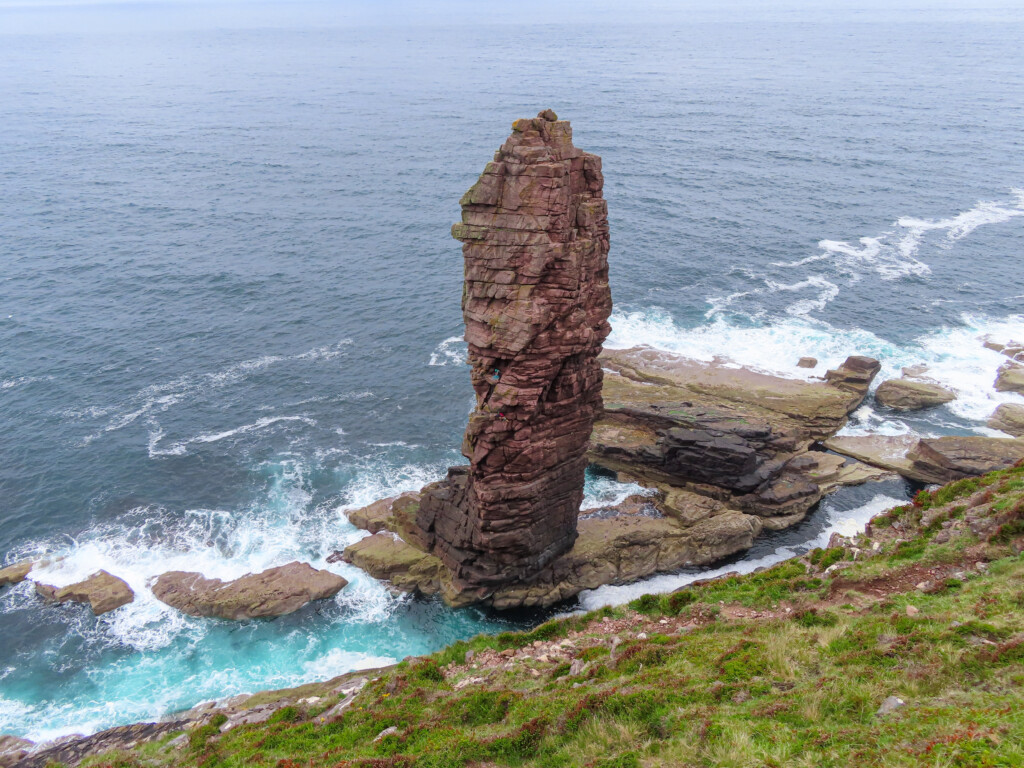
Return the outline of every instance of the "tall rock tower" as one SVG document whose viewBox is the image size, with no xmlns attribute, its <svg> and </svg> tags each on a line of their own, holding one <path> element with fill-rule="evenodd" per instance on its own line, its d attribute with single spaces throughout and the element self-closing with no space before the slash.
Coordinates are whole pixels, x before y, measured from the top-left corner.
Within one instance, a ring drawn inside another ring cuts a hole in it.
<svg viewBox="0 0 1024 768">
<path fill-rule="evenodd" d="M 583 486 L 587 444 L 595 418 L 601 410 L 602 371 L 597 358 L 610 327 L 611 298 L 608 281 L 609 234 L 600 158 L 574 147 L 570 124 L 547 109 L 536 118 L 517 120 L 509 137 L 462 200 L 462 222 L 452 226 L 452 236 L 464 243 L 465 282 L 462 302 L 476 406 L 468 424 L 462 449 L 471 466 L 451 468 L 446 480 L 426 488 L 412 529 L 416 543 L 439 556 L 451 572 L 456 589 L 469 590 L 525 580 L 573 545 Z"/>
</svg>

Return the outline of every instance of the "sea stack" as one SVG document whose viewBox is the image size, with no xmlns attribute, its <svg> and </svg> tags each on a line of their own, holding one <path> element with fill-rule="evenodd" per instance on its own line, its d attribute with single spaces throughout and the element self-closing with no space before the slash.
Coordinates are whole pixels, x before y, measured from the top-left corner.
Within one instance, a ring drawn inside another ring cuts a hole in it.
<svg viewBox="0 0 1024 768">
<path fill-rule="evenodd" d="M 526 580 L 573 546 L 582 496 L 587 447 L 594 420 L 601 410 L 602 370 L 597 358 L 610 329 L 611 296 L 608 281 L 609 233 L 600 158 L 574 147 L 570 124 L 546 109 L 536 118 L 515 120 L 512 133 L 461 202 L 463 220 L 452 227 L 452 236 L 464 243 L 465 280 L 462 304 L 476 406 L 466 430 L 462 451 L 471 465 L 450 469 L 446 480 L 427 487 L 413 519 L 401 527 L 406 537 L 440 557 L 451 573 L 455 590 L 486 590 L 509 582 Z"/>
</svg>

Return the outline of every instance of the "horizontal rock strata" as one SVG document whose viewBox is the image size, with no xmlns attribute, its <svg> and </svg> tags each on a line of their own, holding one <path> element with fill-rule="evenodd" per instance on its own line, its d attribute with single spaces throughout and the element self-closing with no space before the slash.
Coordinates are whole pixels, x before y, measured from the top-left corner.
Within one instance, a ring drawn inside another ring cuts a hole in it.
<svg viewBox="0 0 1024 768">
<path fill-rule="evenodd" d="M 104 570 L 100 570 L 82 581 L 62 588 L 55 587 L 38 582 L 35 586 L 38 594 L 47 601 L 56 603 L 73 602 L 88 603 L 95 615 L 101 615 L 134 601 L 134 593 L 126 582 Z"/>
<path fill-rule="evenodd" d="M 445 481 L 425 488 L 412 525 L 403 532 L 408 541 L 440 558 L 461 590 L 492 587 L 529 577 L 572 547 L 576 534 L 576 517 L 582 498 L 587 443 L 594 418 L 601 408 L 601 368 L 596 359 L 610 328 L 611 297 L 608 282 L 609 233 L 600 158 L 574 147 L 570 125 L 547 110 L 535 119 L 516 120 L 511 134 L 462 201 L 462 221 L 452 227 L 452 235 L 462 242 L 465 267 L 463 310 L 476 406 L 465 434 L 463 452 L 471 466 L 453 470 Z"/>
<path fill-rule="evenodd" d="M 578 537 L 572 549 L 527 579 L 486 590 L 468 591 L 453 584 L 448 570 L 436 556 L 427 554 L 388 532 L 376 533 L 345 549 L 344 559 L 375 577 L 387 581 L 397 590 L 430 595 L 440 593 L 449 604 L 457 606 L 479 603 L 502 609 L 521 607 L 546 607 L 571 598 L 583 591 L 608 584 L 624 584 L 659 573 L 670 572 L 684 567 L 706 565 L 749 548 L 763 527 L 762 520 L 701 497 L 707 505 L 703 512 L 690 517 L 637 514 L 614 514 L 609 517 L 583 515 L 578 522 Z"/>
<path fill-rule="evenodd" d="M 923 438 L 908 452 L 907 457 L 912 463 L 914 472 L 924 481 L 934 483 L 944 483 L 1009 468 L 1024 458 L 1024 439 L 1005 439 L 976 436 L 958 436 Z"/>
<path fill-rule="evenodd" d="M 425 487 L 421 495 L 408 494 L 347 513 L 351 522 L 375 534 L 345 549 L 342 558 L 402 591 L 441 595 L 452 606 L 477 602 L 499 608 L 548 606 L 604 584 L 620 584 L 686 567 L 704 566 L 747 549 L 764 529 L 780 529 L 796 523 L 830 488 L 884 478 L 888 472 L 833 454 L 809 449 L 814 441 L 839 429 L 866 394 L 874 364 L 860 359 L 834 377 L 845 385 L 805 382 L 683 359 L 652 350 L 641 349 L 603 354 L 605 409 L 593 432 L 590 455 L 597 463 L 637 479 L 657 491 L 653 496 L 632 497 L 616 507 L 581 513 L 576 526 L 578 537 L 572 548 L 529 576 L 471 589 L 455 581 L 442 559 L 430 553 L 419 523 L 423 501 L 440 492 L 462 499 L 470 480 L 467 468 L 453 468 L 444 482 Z"/>
<path fill-rule="evenodd" d="M 707 495 L 727 497 L 731 506 L 767 518 L 778 517 L 777 528 L 798 521 L 820 498 L 824 491 L 813 475 L 819 461 L 807 453 L 813 443 L 832 434 L 844 425 L 850 412 L 861 403 L 879 366 L 869 358 L 850 358 L 842 367 L 829 372 L 826 383 L 810 383 L 713 363 L 709 365 L 648 348 L 604 352 L 601 359 L 605 367 L 604 412 L 591 437 L 590 459 L 599 465 L 648 482 L 682 486 Z"/>
<path fill-rule="evenodd" d="M 276 617 L 294 612 L 312 601 L 332 597 L 348 584 L 345 579 L 329 571 L 315 569 L 306 563 L 294 562 L 226 582 L 219 579 L 207 579 L 201 573 L 174 571 L 160 575 L 151 586 L 154 595 L 163 602 L 189 615 L 212 617 L 235 620 Z"/>
<path fill-rule="evenodd" d="M 1024 458 L 1024 440 L 975 436 L 947 436 L 936 438 L 918 438 L 912 435 L 889 436 L 871 435 L 867 436 L 839 436 L 826 441 L 825 445 L 835 451 L 874 465 L 892 470 L 907 478 L 925 483 L 944 483 L 1010 467 Z"/>
</svg>

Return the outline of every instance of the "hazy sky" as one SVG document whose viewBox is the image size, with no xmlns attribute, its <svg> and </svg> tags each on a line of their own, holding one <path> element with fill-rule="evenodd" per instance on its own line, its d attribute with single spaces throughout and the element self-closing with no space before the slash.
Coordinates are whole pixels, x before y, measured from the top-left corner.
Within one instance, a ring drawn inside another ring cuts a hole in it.
<svg viewBox="0 0 1024 768">
<path fill-rule="evenodd" d="M 869 21 L 914 22 L 955 21 L 1024 21 L 1024 0 L 808 0 L 110 0 L 100 3 L 93 0 L 0 0 L 0 33 L 127 31 L 135 29 L 162 29 L 349 26 L 356 25 L 408 25 L 513 23 L 640 22 L 830 21 L 843 22 Z"/>
</svg>

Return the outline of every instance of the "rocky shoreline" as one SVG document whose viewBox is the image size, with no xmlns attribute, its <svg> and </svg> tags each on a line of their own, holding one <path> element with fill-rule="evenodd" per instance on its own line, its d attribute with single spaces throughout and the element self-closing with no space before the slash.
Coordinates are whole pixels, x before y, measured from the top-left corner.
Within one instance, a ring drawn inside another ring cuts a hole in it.
<svg viewBox="0 0 1024 768">
<path fill-rule="evenodd" d="M 363 717 L 371 721 L 360 739 L 373 748 L 389 737 L 415 732 L 415 721 L 394 723 L 388 709 L 414 678 L 439 687 L 434 697 L 492 696 L 498 691 L 534 686 L 536 697 L 564 690 L 585 698 L 617 682 L 603 667 L 613 663 L 631 686 L 659 684 L 658 673 L 642 675 L 645 666 L 659 666 L 658 652 L 673 640 L 687 656 L 686 682 L 699 670 L 708 693 L 727 692 L 723 699 L 744 706 L 763 682 L 763 664 L 739 679 L 721 663 L 731 652 L 759 647 L 758 625 L 791 638 L 794 631 L 830 629 L 840 621 L 884 621 L 887 632 L 870 637 L 869 653 L 844 654 L 848 661 L 890 655 L 894 627 L 906 633 L 919 619 L 954 635 L 948 651 L 985 652 L 973 663 L 1000 661 L 995 652 L 1018 655 L 1022 637 L 1017 627 L 998 629 L 992 625 L 992 576 L 1003 577 L 1002 589 L 1020 582 L 1011 569 L 1024 549 L 1024 499 L 1021 495 L 1022 460 L 1014 467 L 919 493 L 911 503 L 879 513 L 856 537 L 834 535 L 827 546 L 743 576 L 732 573 L 693 583 L 668 595 L 646 595 L 626 607 L 555 619 L 527 634 L 510 633 L 458 643 L 438 653 L 387 667 L 356 671 L 321 682 L 210 701 L 156 721 L 116 727 L 88 736 L 71 735 L 43 745 L 12 737 L 0 737 L 0 768 L 44 768 L 51 765 L 75 766 L 99 754 L 116 765 L 174 765 L 209 754 L 221 760 L 220 747 L 237 750 L 250 741 L 264 747 L 268 735 L 289 727 L 313 733 L 313 742 L 298 742 L 295 749 L 323 751 L 317 739 Z M 905 691 L 875 690 L 875 723 L 909 703 Z M 690 656 L 723 632 L 739 637 L 725 643 L 706 663 L 695 666 Z M 821 682 L 819 674 L 771 683 L 767 695 Z M 974 595 L 988 600 L 937 604 L 936 597 L 968 590 L 975 581 Z M 987 621 L 949 618 L 949 611 L 966 611 L 965 604 L 984 611 Z M 902 672 L 885 687 L 905 683 L 920 696 L 928 696 Z M 911 662 L 927 643 L 902 648 L 900 658 Z M 811 641 L 797 639 L 797 648 L 825 646 Z M 980 692 L 1016 689 L 982 684 Z M 301 753 L 286 753 L 288 766 Z"/>
</svg>

